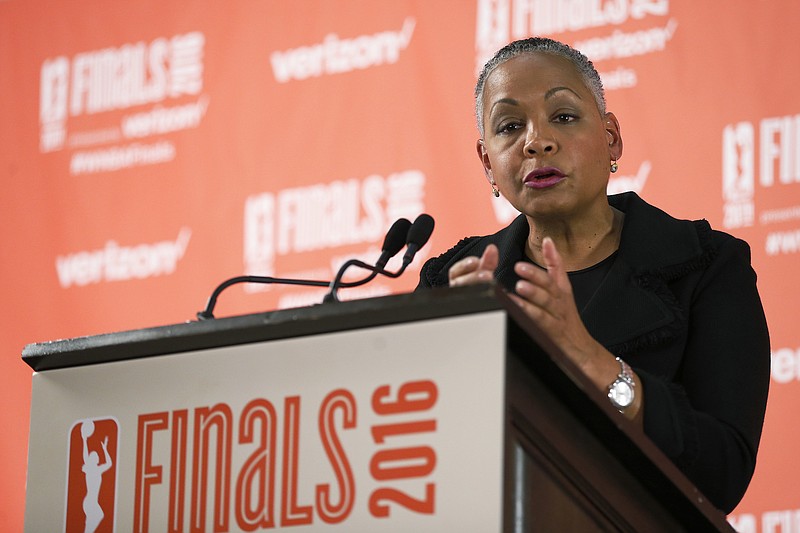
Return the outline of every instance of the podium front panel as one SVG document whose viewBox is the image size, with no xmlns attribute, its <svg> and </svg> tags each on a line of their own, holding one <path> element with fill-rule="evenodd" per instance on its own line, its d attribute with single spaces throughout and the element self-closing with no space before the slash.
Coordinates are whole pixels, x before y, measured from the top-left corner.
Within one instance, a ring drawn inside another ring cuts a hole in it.
<svg viewBox="0 0 800 533">
<path fill-rule="evenodd" d="M 376 532 L 500 531 L 502 526 L 505 341 L 505 315 L 501 310 L 453 317 L 44 371 L 34 374 L 25 523 L 25 531 L 84 531 L 87 518 L 96 531 L 251 531 L 266 530 Z"/>
</svg>

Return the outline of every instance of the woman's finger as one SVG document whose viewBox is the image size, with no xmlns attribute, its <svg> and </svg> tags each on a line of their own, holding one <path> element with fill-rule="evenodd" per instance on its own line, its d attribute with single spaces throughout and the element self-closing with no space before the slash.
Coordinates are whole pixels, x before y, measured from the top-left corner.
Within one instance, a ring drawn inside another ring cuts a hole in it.
<svg viewBox="0 0 800 533">
<path fill-rule="evenodd" d="M 457 262 L 449 269 L 448 276 L 450 281 L 477 270 L 479 266 L 480 260 L 478 257 L 471 256 Z"/>
<path fill-rule="evenodd" d="M 550 237 L 544 237 L 542 244 L 542 251 L 545 264 L 548 273 L 553 280 L 563 289 L 568 289 L 571 294 L 571 284 L 567 273 L 563 265 L 562 259 L 553 241 Z"/>
<path fill-rule="evenodd" d="M 499 263 L 499 250 L 497 246 L 493 244 L 489 244 L 484 250 L 479 261 L 479 269 L 491 271 L 493 273 L 496 269 Z"/>
<path fill-rule="evenodd" d="M 452 286 L 467 285 L 477 283 L 484 283 L 492 280 L 499 261 L 499 249 L 494 245 L 489 245 L 484 251 L 480 258 L 472 256 L 461 260 L 455 263 L 450 269 L 448 273 L 449 284 Z"/>
</svg>

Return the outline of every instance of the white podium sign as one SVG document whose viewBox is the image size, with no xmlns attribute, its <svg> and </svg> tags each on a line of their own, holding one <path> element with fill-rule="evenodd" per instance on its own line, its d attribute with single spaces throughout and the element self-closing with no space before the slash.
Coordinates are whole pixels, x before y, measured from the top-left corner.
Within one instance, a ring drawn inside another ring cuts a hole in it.
<svg viewBox="0 0 800 533">
<path fill-rule="evenodd" d="M 25 523 L 26 532 L 208 532 L 290 530 L 294 531 L 401 532 L 486 532 L 502 530 L 502 512 L 505 339 L 504 312 L 496 311 L 462 316 L 46 371 L 34 374 Z"/>
</svg>

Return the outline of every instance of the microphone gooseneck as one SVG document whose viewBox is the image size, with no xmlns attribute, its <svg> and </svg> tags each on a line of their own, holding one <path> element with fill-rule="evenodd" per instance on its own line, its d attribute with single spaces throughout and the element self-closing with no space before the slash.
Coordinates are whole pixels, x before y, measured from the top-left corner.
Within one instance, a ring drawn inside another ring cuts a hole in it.
<svg viewBox="0 0 800 533">
<path fill-rule="evenodd" d="M 197 313 L 196 317 L 200 320 L 214 319 L 213 311 L 216 305 L 217 300 L 222 291 L 235 284 L 244 283 L 277 284 L 325 287 L 329 285 L 328 281 L 307 280 L 261 276 L 254 276 L 246 275 L 231 278 L 219 284 L 212 293 L 204 310 Z"/>
</svg>

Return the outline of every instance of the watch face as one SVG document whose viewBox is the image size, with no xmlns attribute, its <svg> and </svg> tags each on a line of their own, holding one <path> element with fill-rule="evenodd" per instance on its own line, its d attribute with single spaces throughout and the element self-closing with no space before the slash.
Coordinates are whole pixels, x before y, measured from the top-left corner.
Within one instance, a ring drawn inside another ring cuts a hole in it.
<svg viewBox="0 0 800 533">
<path fill-rule="evenodd" d="M 622 380 L 618 380 L 610 387 L 608 395 L 611 400 L 617 407 L 622 408 L 628 407 L 633 401 L 633 390 L 630 384 Z"/>
</svg>

